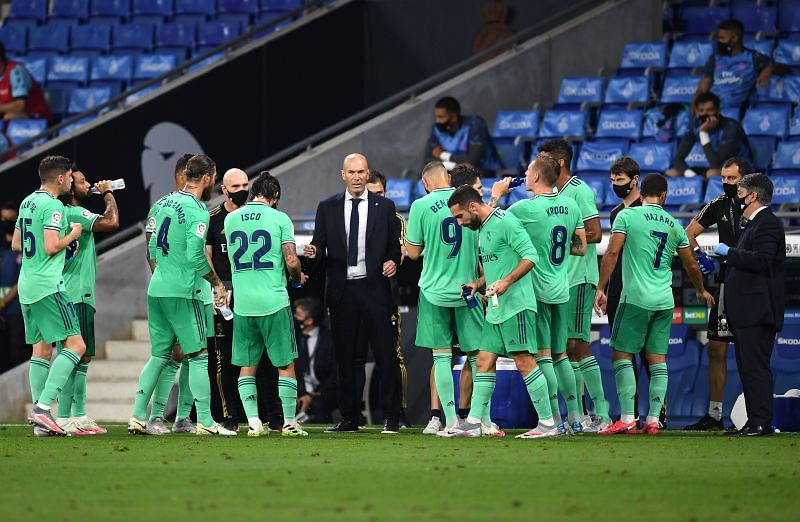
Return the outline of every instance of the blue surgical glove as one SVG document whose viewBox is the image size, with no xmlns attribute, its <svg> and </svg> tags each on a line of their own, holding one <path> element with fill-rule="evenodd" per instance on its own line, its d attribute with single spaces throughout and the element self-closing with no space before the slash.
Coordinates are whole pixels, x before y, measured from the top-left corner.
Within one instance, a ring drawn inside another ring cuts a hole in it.
<svg viewBox="0 0 800 522">
<path fill-rule="evenodd" d="M 721 243 L 715 247 L 714 252 L 716 254 L 720 256 L 727 256 L 730 249 L 730 247 L 723 243 Z"/>
<path fill-rule="evenodd" d="M 695 256 L 698 263 L 700 269 L 703 274 L 709 274 L 715 271 L 715 265 L 713 261 L 704 251 L 698 247 L 694 249 Z"/>
</svg>

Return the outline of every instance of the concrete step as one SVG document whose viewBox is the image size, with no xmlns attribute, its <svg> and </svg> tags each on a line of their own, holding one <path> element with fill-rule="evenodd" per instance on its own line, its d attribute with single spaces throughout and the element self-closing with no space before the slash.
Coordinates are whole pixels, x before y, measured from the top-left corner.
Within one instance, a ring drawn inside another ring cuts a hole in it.
<svg viewBox="0 0 800 522">
<path fill-rule="evenodd" d="M 133 380 L 127 381 L 113 381 L 87 382 L 87 400 L 105 402 L 121 402 L 133 401 L 137 389 L 138 381 Z"/>
<path fill-rule="evenodd" d="M 148 323 L 147 319 L 138 319 L 132 321 L 131 327 L 133 340 L 142 341 L 149 341 L 150 339 Z"/>
<path fill-rule="evenodd" d="M 146 361 L 150 356 L 151 347 L 149 341 L 130 341 L 114 340 L 112 341 L 107 341 L 105 346 L 106 354 L 106 359 L 110 361 Z"/>
<path fill-rule="evenodd" d="M 107 360 L 95 360 L 90 364 L 88 375 L 88 383 L 105 382 L 112 382 L 127 381 L 136 382 L 144 365 L 143 361 Z"/>
<path fill-rule="evenodd" d="M 133 407 L 133 396 L 129 401 L 105 401 L 87 400 L 86 409 L 88 415 L 99 422 L 127 422 L 130 418 Z M 27 404 L 25 408 L 25 417 L 27 418 L 32 409 L 32 404 Z M 57 413 L 57 401 L 53 403 L 53 411 Z"/>
</svg>

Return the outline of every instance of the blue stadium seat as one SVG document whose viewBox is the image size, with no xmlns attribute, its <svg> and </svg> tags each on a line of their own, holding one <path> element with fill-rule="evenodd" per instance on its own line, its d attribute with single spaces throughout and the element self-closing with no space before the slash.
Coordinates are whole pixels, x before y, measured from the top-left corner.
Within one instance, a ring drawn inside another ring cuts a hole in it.
<svg viewBox="0 0 800 522">
<path fill-rule="evenodd" d="M 265 12 L 261 12 L 256 18 L 254 24 L 256 27 L 264 25 L 270 22 L 284 14 L 282 11 L 267 11 Z M 274 24 L 269 29 L 260 32 L 254 35 L 252 39 L 257 39 L 279 30 L 289 25 L 295 20 L 291 17 Z"/>
<path fill-rule="evenodd" d="M 610 79 L 605 96 L 603 109 L 615 107 L 623 108 L 629 104 L 645 104 L 649 102 L 651 98 L 650 89 L 650 78 L 647 76 L 629 76 L 625 77 L 617 77 Z"/>
<path fill-rule="evenodd" d="M 643 118 L 642 136 L 644 141 L 653 142 L 666 143 L 676 137 L 676 125 L 677 123 L 675 118 L 665 119 L 663 114 L 660 108 L 653 108 L 645 111 Z"/>
<path fill-rule="evenodd" d="M 663 173 L 671 167 L 672 161 L 673 150 L 671 145 L 667 143 L 633 143 L 629 150 L 628 155 L 638 163 L 642 173 L 656 172 Z"/>
<path fill-rule="evenodd" d="M 692 69 L 698 67 L 703 67 L 709 58 L 713 53 L 713 44 L 710 42 L 684 42 L 676 41 L 673 46 L 670 55 L 668 69 L 688 69 Z"/>
<path fill-rule="evenodd" d="M 242 27 L 246 27 L 252 23 L 259 11 L 259 0 L 218 0 L 217 16 L 216 20 L 234 21 L 239 22 Z"/>
<path fill-rule="evenodd" d="M 778 176 L 772 179 L 773 183 L 773 196 L 772 201 L 773 205 L 780 205 L 786 203 L 797 203 L 800 199 L 800 176 Z"/>
<path fill-rule="evenodd" d="M 115 26 L 113 30 L 112 46 L 115 53 L 123 51 L 138 53 L 148 51 L 152 49 L 154 40 L 154 25 L 150 24 L 127 24 Z"/>
<path fill-rule="evenodd" d="M 31 29 L 29 36 L 28 54 L 34 54 L 38 56 L 48 56 L 63 52 L 68 49 L 70 29 L 69 26 L 42 26 Z"/>
<path fill-rule="evenodd" d="M 89 15 L 89 0 L 53 0 L 52 6 L 48 20 L 48 25 L 58 22 L 62 22 L 77 25 L 78 23 L 87 19 Z"/>
<path fill-rule="evenodd" d="M 522 200 L 529 199 L 530 195 L 526 190 L 524 184 L 511 190 L 511 191 L 508 195 L 507 203 L 509 207 L 515 203 Z"/>
<path fill-rule="evenodd" d="M 4 22 L 4 26 L 17 25 L 28 26 L 35 25 L 40 22 L 43 22 L 47 17 L 48 6 L 49 0 L 12 0 L 10 10 Z"/>
<path fill-rule="evenodd" d="M 519 169 L 524 158 L 525 144 L 520 138 L 525 137 L 533 138 L 537 134 L 539 123 L 539 114 L 535 111 L 502 111 L 497 113 L 493 130 L 492 137 L 504 168 L 511 169 Z"/>
<path fill-rule="evenodd" d="M 559 110 L 547 110 L 544 114 L 539 134 L 539 138 L 550 138 L 577 137 L 581 138 L 585 137 L 586 133 L 587 113 L 583 111 Z"/>
<path fill-rule="evenodd" d="M 779 0 L 779 5 L 778 28 L 783 33 L 796 33 L 800 32 L 800 0 Z"/>
<path fill-rule="evenodd" d="M 665 77 L 660 100 L 661 104 L 672 103 L 691 103 L 693 95 L 696 91 L 701 79 L 701 76 L 677 75 Z"/>
<path fill-rule="evenodd" d="M 772 355 L 771 362 L 773 377 L 773 391 L 777 394 L 783 394 L 789 389 L 796 388 L 800 388 L 800 329 L 796 326 L 785 326 L 782 332 L 778 333 Z"/>
<path fill-rule="evenodd" d="M 603 173 L 606 177 L 606 184 L 608 181 L 609 169 L 615 160 L 625 155 L 627 151 L 627 142 L 623 141 L 611 142 L 613 141 L 605 141 L 601 142 L 584 142 L 579 153 L 576 168 L 576 172 L 598 172 Z"/>
<path fill-rule="evenodd" d="M 792 116 L 789 123 L 789 130 L 788 134 L 790 140 L 798 139 L 800 136 L 800 107 L 796 107 Z"/>
<path fill-rule="evenodd" d="M 612 349 L 610 345 L 611 331 L 609 326 L 604 325 L 600 327 L 598 340 L 591 343 L 590 350 L 595 357 L 600 367 L 603 386 L 605 394 L 605 398 L 609 404 L 609 413 L 612 418 L 618 417 L 620 413 L 620 407 L 617 393 L 612 360 Z M 586 393 L 586 399 L 590 402 L 588 395 Z"/>
<path fill-rule="evenodd" d="M 50 57 L 26 57 L 20 60 L 20 63 L 23 63 L 35 81 L 41 85 L 45 84 Z"/>
<path fill-rule="evenodd" d="M 176 57 L 172 54 L 148 54 L 146 55 L 139 55 L 135 57 L 134 73 L 133 76 L 134 81 L 139 80 L 146 80 L 158 77 L 176 68 L 177 62 Z"/>
<path fill-rule="evenodd" d="M 582 105 L 598 105 L 602 102 L 604 81 L 602 77 L 564 77 L 561 82 L 557 102 L 557 106 L 561 108 L 581 108 Z"/>
<path fill-rule="evenodd" d="M 127 20 L 130 15 L 130 0 L 92 0 L 90 13 L 91 17 L 91 23 L 109 23 L 116 24 Z"/>
<path fill-rule="evenodd" d="M 694 385 L 692 417 L 697 418 L 703 416 L 708 412 L 709 390 L 707 373 L 708 371 L 708 358 L 707 349 L 703 349 L 701 354 L 699 367 Z M 738 372 L 733 345 L 729 343 L 726 355 L 727 376 L 723 398 L 723 409 L 722 413 L 723 417 L 728 417 L 733 406 L 737 398 L 742 392 L 742 387 Z"/>
<path fill-rule="evenodd" d="M 620 67 L 620 69 L 662 69 L 666 67 L 667 63 L 667 51 L 666 42 L 662 41 L 654 41 L 652 42 L 629 42 L 625 47 Z"/>
<path fill-rule="evenodd" d="M 789 105 L 800 103 L 800 76 L 795 75 L 785 76 L 779 76 L 773 75 L 770 79 L 769 86 L 762 89 L 757 89 L 756 105 L 773 104 L 783 104 Z"/>
<path fill-rule="evenodd" d="M 40 134 L 47 128 L 48 124 L 46 119 L 15 119 L 9 121 L 6 130 L 5 134 L 13 144 L 19 144 Z"/>
<path fill-rule="evenodd" d="M 167 51 L 171 52 L 182 51 L 185 59 L 189 55 L 194 47 L 197 30 L 197 25 L 193 22 L 177 22 L 160 25 L 157 29 L 156 36 L 156 43 L 155 47 L 156 51 Z"/>
<path fill-rule="evenodd" d="M 197 62 L 190 66 L 185 70 L 188 72 L 194 72 L 202 69 L 211 64 L 220 60 L 224 57 L 224 52 L 217 52 Z M 195 51 L 192 56 L 193 59 L 203 53 Z"/>
<path fill-rule="evenodd" d="M 488 202 L 491 197 L 491 193 L 492 187 L 494 183 L 501 180 L 503 178 L 482 178 L 482 195 L 484 202 L 488 203 Z M 503 196 L 498 202 L 498 207 L 504 208 L 507 206 L 507 202 L 508 196 Z"/>
<path fill-rule="evenodd" d="M 412 192 L 412 202 L 426 195 L 427 193 L 421 178 L 413 185 Z"/>
<path fill-rule="evenodd" d="M 704 151 L 698 142 L 696 142 L 685 159 L 687 166 L 694 169 L 695 168 L 707 169 L 709 165 L 707 158 Z"/>
<path fill-rule="evenodd" d="M 85 85 L 89 78 L 89 58 L 77 56 L 57 56 L 50 59 L 47 75 L 47 84 L 52 85 L 56 84 L 74 87 L 80 87 Z"/>
<path fill-rule="evenodd" d="M 111 26 L 102 24 L 88 24 L 72 28 L 72 38 L 71 53 L 86 56 L 96 56 L 102 53 L 108 53 L 111 49 Z"/>
<path fill-rule="evenodd" d="M 2 42 L 6 49 L 7 53 L 12 54 L 25 54 L 27 51 L 27 46 L 28 28 L 23 26 L 13 26 L 9 27 L 0 27 L 0 42 Z"/>
<path fill-rule="evenodd" d="M 794 68 L 800 66 L 800 40 L 779 40 L 774 53 L 774 61 L 791 66 Z"/>
<path fill-rule="evenodd" d="M 732 13 L 732 17 L 739 20 L 744 24 L 746 33 L 751 34 L 759 32 L 764 32 L 775 33 L 777 29 L 777 7 L 774 5 L 756 5 L 755 2 L 734 2 L 731 7 Z"/>
<path fill-rule="evenodd" d="M 794 175 L 800 175 L 800 141 L 787 141 L 778 144 L 770 169 L 770 175 L 783 175 L 787 174 Z"/>
<path fill-rule="evenodd" d="M 136 92 L 129 95 L 125 98 L 125 104 L 129 105 L 144 97 L 157 90 L 160 87 L 157 85 L 153 85 Z"/>
<path fill-rule="evenodd" d="M 748 139 L 752 155 L 751 162 L 754 168 L 758 171 L 765 171 L 770 163 L 776 146 L 776 138 L 768 136 L 750 136 Z"/>
<path fill-rule="evenodd" d="M 386 197 L 394 202 L 398 212 L 405 212 L 409 210 L 411 203 L 411 193 L 413 188 L 413 184 L 412 180 L 406 179 L 387 178 Z"/>
<path fill-rule="evenodd" d="M 304 0 L 261 0 L 261 5 L 260 10 L 263 12 L 284 12 L 293 10 L 304 4 Z"/>
<path fill-rule="evenodd" d="M 716 31 L 720 22 L 730 18 L 730 8 L 718 6 L 716 7 L 688 7 L 680 9 L 679 14 L 679 19 L 685 24 L 685 33 L 706 36 Z"/>
<path fill-rule="evenodd" d="M 110 87 L 93 87 L 89 88 L 83 88 L 75 89 L 70 93 L 69 102 L 67 108 L 67 113 L 72 114 L 79 114 L 91 109 L 108 101 L 111 97 L 112 92 Z"/>
<path fill-rule="evenodd" d="M 756 40 L 751 37 L 747 36 L 744 39 L 744 46 L 755 51 L 765 55 L 769 57 L 772 57 L 774 47 L 775 43 L 773 39 L 763 40 Z"/>
<path fill-rule="evenodd" d="M 174 22 L 182 21 L 203 22 L 210 19 L 215 16 L 216 12 L 215 4 L 215 0 L 175 0 L 175 11 Z"/>
<path fill-rule="evenodd" d="M 721 177 L 718 176 L 714 176 L 709 179 L 707 184 L 703 201 L 704 204 L 712 201 L 722 195 L 723 195 L 724 191 L 723 190 Z"/>
<path fill-rule="evenodd" d="M 118 92 L 125 89 L 130 83 L 132 79 L 134 59 L 131 55 L 108 55 L 106 56 L 98 56 L 92 59 L 91 80 L 91 85 L 95 87 L 108 86 Z"/>
<path fill-rule="evenodd" d="M 70 133 L 86 125 L 97 118 L 97 115 L 90 115 L 80 120 L 65 127 L 59 131 L 59 136 L 65 135 Z"/>
<path fill-rule="evenodd" d="M 782 138 L 786 136 L 788 129 L 789 111 L 789 107 L 754 107 L 747 110 L 741 125 L 748 136 L 769 136 L 778 138 Z"/>
<path fill-rule="evenodd" d="M 670 207 L 679 207 L 685 205 L 699 205 L 703 199 L 703 180 L 701 176 L 687 178 L 681 177 L 671 178 L 667 178 L 668 185 L 667 204 Z"/>
<path fill-rule="evenodd" d="M 600 113 L 595 138 L 603 138 L 624 139 L 635 141 L 639 139 L 641 135 L 642 125 L 642 110 L 604 110 Z"/>
<path fill-rule="evenodd" d="M 579 178 L 585 182 L 592 190 L 594 194 L 597 207 L 602 207 L 607 198 L 607 189 L 609 186 L 609 174 L 596 171 L 587 171 L 579 173 Z"/>
<path fill-rule="evenodd" d="M 173 13 L 174 0 L 133 0 L 131 21 L 135 23 L 155 23 L 160 24 L 172 17 Z"/>
<path fill-rule="evenodd" d="M 240 35 L 240 26 L 237 22 L 221 21 L 207 23 L 200 24 L 198 28 L 198 38 L 197 43 L 198 49 L 198 53 L 206 52 Z"/>
</svg>

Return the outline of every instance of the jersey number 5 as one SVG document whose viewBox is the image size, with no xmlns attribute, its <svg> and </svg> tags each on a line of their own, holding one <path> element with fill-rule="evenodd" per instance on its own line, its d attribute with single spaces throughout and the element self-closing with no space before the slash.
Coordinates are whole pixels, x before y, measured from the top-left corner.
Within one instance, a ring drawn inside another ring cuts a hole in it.
<svg viewBox="0 0 800 522">
<path fill-rule="evenodd" d="M 24 247 L 24 256 L 29 259 L 33 258 L 36 252 L 36 248 L 35 237 L 29 228 L 32 223 L 32 218 L 24 218 L 20 220 L 21 224 L 21 231 Z"/>
<path fill-rule="evenodd" d="M 264 261 L 263 258 L 272 249 L 272 239 L 270 233 L 265 230 L 255 230 L 248 239 L 247 232 L 241 231 L 235 231 L 230 234 L 230 245 L 237 241 L 238 246 L 233 255 L 234 266 L 237 271 L 253 269 L 260 270 L 270 270 L 274 268 L 274 263 L 270 261 Z M 242 261 L 242 258 L 247 251 L 250 243 L 256 244 L 260 242 L 261 246 L 253 253 L 252 262 L 248 262 Z"/>
</svg>

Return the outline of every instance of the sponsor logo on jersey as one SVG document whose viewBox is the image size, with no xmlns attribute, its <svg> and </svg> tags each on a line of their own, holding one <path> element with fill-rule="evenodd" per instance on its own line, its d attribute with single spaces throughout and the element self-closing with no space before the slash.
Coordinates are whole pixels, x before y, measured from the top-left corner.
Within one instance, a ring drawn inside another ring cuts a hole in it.
<svg viewBox="0 0 800 522">
<path fill-rule="evenodd" d="M 199 238 L 205 238 L 206 228 L 206 227 L 205 223 L 198 223 L 195 233 L 195 235 Z"/>
<path fill-rule="evenodd" d="M 61 226 L 62 216 L 61 212 L 57 211 L 56 211 L 52 213 L 50 221 L 50 225 L 55 226 Z"/>
<path fill-rule="evenodd" d="M 83 209 L 80 213 L 80 215 L 87 219 L 92 219 L 93 215 L 93 213 L 86 209 Z"/>
</svg>

